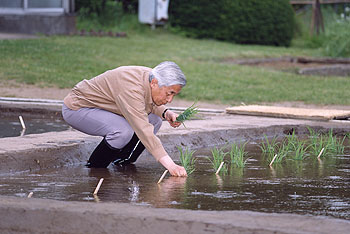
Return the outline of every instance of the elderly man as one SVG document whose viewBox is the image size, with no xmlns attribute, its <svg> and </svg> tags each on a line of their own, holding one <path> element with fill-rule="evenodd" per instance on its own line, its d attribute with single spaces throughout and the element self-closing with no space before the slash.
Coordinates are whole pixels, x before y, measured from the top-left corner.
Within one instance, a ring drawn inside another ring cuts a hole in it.
<svg viewBox="0 0 350 234">
<path fill-rule="evenodd" d="M 62 110 L 62 114 L 65 121 L 74 128 L 85 133 L 104 137 L 92 153 L 87 163 L 87 167 L 106 167 L 112 162 L 118 165 L 123 165 L 134 162 L 145 148 L 174 176 L 187 176 L 185 169 L 174 163 L 165 150 L 156 134 L 162 123 L 162 118 L 167 120 L 173 128 L 180 126 L 176 120 L 177 114 L 165 108 L 165 104 L 170 103 L 186 84 L 186 77 L 176 63 L 167 61 L 159 64 L 153 69 L 141 66 L 124 66 L 108 71 L 89 80 L 84 80 L 78 83 L 65 98 Z"/>
</svg>

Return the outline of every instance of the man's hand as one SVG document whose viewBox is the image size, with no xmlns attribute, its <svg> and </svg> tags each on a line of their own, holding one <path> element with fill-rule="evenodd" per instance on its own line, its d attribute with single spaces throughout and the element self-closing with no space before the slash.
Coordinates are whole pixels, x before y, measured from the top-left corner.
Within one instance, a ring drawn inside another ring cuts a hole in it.
<svg viewBox="0 0 350 234">
<path fill-rule="evenodd" d="M 165 168 L 169 170 L 170 174 L 173 176 L 187 176 L 187 173 L 184 167 L 178 165 L 174 163 L 172 159 L 168 155 L 163 157 L 158 161 L 165 167 Z"/>
<path fill-rule="evenodd" d="M 171 126 L 175 128 L 180 126 L 181 124 L 181 123 L 176 121 L 176 119 L 178 115 L 179 114 L 177 114 L 170 110 L 166 111 L 166 112 L 164 116 L 167 121 L 168 121 Z"/>
</svg>

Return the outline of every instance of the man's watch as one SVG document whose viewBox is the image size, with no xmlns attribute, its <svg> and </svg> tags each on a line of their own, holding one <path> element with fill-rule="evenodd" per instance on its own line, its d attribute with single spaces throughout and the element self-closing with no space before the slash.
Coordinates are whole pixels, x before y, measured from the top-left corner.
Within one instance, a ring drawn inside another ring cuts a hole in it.
<svg viewBox="0 0 350 234">
<path fill-rule="evenodd" d="M 162 116 L 165 120 L 165 113 L 169 110 L 167 109 L 166 108 L 162 114 Z"/>
</svg>

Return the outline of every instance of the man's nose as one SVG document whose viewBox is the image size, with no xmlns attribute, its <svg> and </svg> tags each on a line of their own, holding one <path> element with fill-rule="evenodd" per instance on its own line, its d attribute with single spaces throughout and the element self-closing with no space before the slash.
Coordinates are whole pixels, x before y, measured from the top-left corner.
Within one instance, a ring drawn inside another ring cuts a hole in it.
<svg viewBox="0 0 350 234">
<path fill-rule="evenodd" d="M 173 96 L 169 96 L 168 98 L 167 96 L 167 102 L 170 103 L 172 102 Z"/>
</svg>

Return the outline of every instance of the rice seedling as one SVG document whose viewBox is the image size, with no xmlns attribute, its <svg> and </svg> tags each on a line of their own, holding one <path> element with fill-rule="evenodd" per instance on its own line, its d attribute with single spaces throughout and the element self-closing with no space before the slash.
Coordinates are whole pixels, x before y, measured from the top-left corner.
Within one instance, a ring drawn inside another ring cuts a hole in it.
<svg viewBox="0 0 350 234">
<path fill-rule="evenodd" d="M 292 159 L 297 160 L 302 160 L 306 158 L 307 148 L 308 150 L 309 146 L 305 146 L 306 143 L 303 141 L 298 141 L 296 145 L 296 149 L 295 151 L 294 158 Z"/>
<path fill-rule="evenodd" d="M 185 169 L 188 175 L 189 175 L 195 171 L 195 166 L 196 158 L 192 155 L 196 152 L 188 149 L 187 146 L 183 151 L 182 147 L 177 146 L 178 149 L 180 153 L 180 162 L 181 164 Z"/>
<path fill-rule="evenodd" d="M 197 107 L 196 108 L 195 103 L 193 103 L 193 104 L 180 114 L 176 119 L 177 122 L 179 122 L 185 126 L 183 127 L 186 127 L 184 123 L 184 121 L 189 120 L 194 118 L 199 111 Z"/>
<path fill-rule="evenodd" d="M 241 168 L 245 167 L 245 165 L 248 159 L 244 159 L 247 154 L 247 153 L 245 150 L 246 143 L 243 144 L 239 146 L 239 145 L 234 143 L 234 144 L 231 145 L 231 149 L 229 152 L 230 157 L 231 159 L 231 163 L 236 165 L 237 167 Z"/>
<path fill-rule="evenodd" d="M 289 146 L 284 144 L 283 144 L 278 147 L 278 150 L 273 159 L 271 160 L 269 165 L 271 166 L 274 163 L 281 163 L 286 156 L 288 155 L 289 151 Z"/>
<path fill-rule="evenodd" d="M 267 154 L 269 158 L 272 158 L 276 153 L 276 149 L 279 143 L 277 141 L 277 137 L 272 138 L 270 142 L 269 140 L 265 134 L 264 135 L 265 141 L 262 142 L 259 146 L 263 153 L 263 154 Z"/>
<path fill-rule="evenodd" d="M 349 141 L 350 139 L 350 132 L 348 133 L 346 133 L 345 136 Z"/>
<path fill-rule="evenodd" d="M 344 142 L 346 138 L 346 136 L 345 136 L 341 139 L 337 140 L 339 139 L 334 135 L 333 134 L 333 130 L 331 129 L 328 133 L 328 135 L 326 143 L 327 144 L 326 147 L 328 148 L 326 148 L 330 153 L 337 154 L 343 154 L 345 149 Z"/>
<path fill-rule="evenodd" d="M 327 149 L 327 141 L 326 141 L 324 136 L 322 135 L 318 135 L 316 139 L 316 137 L 310 138 L 311 143 L 310 143 L 309 147 L 311 151 L 314 155 L 319 155 L 319 154 L 323 148 L 324 149 L 323 153 L 326 153 Z"/>
<path fill-rule="evenodd" d="M 287 144 L 284 148 L 284 150 L 288 152 L 288 151 L 292 151 L 292 152 L 296 150 L 296 146 L 298 141 L 298 137 L 295 135 L 295 131 L 293 129 L 292 135 L 288 136 L 287 137 Z"/>
<path fill-rule="evenodd" d="M 211 162 L 213 167 L 216 172 L 220 166 L 220 165 L 223 161 L 224 163 L 225 157 L 227 154 L 227 152 L 224 152 L 222 148 L 220 148 L 214 147 L 211 151 L 213 157 L 211 160 L 209 157 L 210 162 Z M 227 173 L 228 169 L 226 164 L 225 163 L 220 171 L 220 172 Z"/>
</svg>

